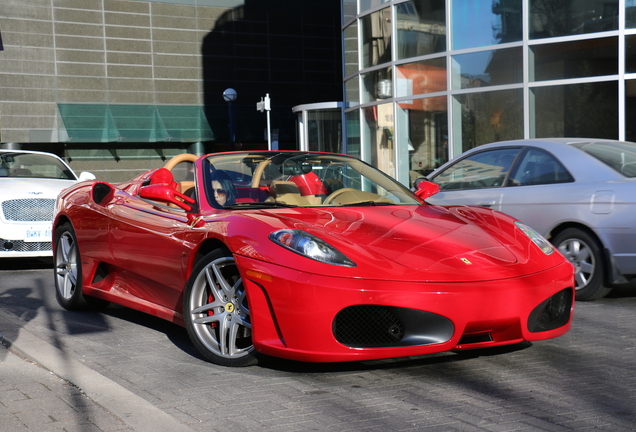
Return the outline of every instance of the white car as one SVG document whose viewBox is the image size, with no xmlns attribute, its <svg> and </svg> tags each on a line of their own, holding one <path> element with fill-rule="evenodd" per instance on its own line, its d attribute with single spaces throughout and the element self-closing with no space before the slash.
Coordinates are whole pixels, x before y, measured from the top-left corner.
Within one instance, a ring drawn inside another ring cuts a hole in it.
<svg viewBox="0 0 636 432">
<path fill-rule="evenodd" d="M 18 150 L 0 150 L 0 258 L 15 257 L 41 257 L 52 256 L 52 221 L 54 206 L 59 192 L 80 181 L 95 179 L 93 174 L 84 171 L 78 177 L 62 159 L 52 153 Z"/>
</svg>

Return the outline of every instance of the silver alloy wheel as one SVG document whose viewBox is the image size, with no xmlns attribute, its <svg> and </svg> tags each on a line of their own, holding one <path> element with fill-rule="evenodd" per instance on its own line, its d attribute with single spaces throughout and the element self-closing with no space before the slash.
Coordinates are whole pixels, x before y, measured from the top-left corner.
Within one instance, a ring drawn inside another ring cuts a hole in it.
<svg viewBox="0 0 636 432">
<path fill-rule="evenodd" d="M 229 256 L 223 256 L 208 263 L 197 275 L 190 290 L 185 312 L 190 314 L 192 329 L 198 341 L 208 350 L 215 355 L 225 359 L 238 359 L 250 355 L 254 350 L 251 338 L 251 326 L 250 317 L 245 290 L 233 257 Z"/>
<path fill-rule="evenodd" d="M 77 287 L 78 277 L 78 255 L 74 237 L 69 231 L 65 231 L 60 237 L 57 244 L 55 256 L 55 263 L 56 285 L 59 294 L 61 298 L 67 301 L 71 301 Z"/>
<path fill-rule="evenodd" d="M 596 268 L 596 261 L 589 245 L 580 239 L 576 238 L 569 238 L 558 245 L 559 252 L 567 258 L 575 267 L 575 289 L 580 290 L 586 286 L 594 276 Z"/>
</svg>

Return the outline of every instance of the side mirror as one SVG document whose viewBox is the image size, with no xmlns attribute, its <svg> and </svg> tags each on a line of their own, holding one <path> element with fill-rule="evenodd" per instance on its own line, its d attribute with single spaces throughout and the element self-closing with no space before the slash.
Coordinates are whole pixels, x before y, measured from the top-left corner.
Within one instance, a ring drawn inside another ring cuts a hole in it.
<svg viewBox="0 0 636 432">
<path fill-rule="evenodd" d="M 92 188 L 92 197 L 94 202 L 99 205 L 105 206 L 109 204 L 113 200 L 115 193 L 115 188 L 111 185 L 107 183 L 103 182 L 96 182 Z"/>
<path fill-rule="evenodd" d="M 152 184 L 141 188 L 139 192 L 140 197 L 151 200 L 156 201 L 164 202 L 169 204 L 173 204 L 189 212 L 193 207 L 188 204 L 193 204 L 195 200 L 177 191 L 171 187 L 164 184 Z"/>
<path fill-rule="evenodd" d="M 424 179 L 418 179 L 414 182 L 416 186 L 415 195 L 424 200 L 427 198 L 440 192 L 440 187 L 438 184 L 428 181 Z"/>
<path fill-rule="evenodd" d="M 79 178 L 80 181 L 95 180 L 96 178 L 96 176 L 90 172 L 84 171 L 80 173 Z"/>
</svg>

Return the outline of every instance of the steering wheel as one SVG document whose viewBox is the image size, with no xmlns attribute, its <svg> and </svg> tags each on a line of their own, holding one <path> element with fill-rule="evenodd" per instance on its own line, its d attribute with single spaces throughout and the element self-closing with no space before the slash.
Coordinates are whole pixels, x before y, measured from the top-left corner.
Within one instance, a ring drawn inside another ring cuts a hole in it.
<svg viewBox="0 0 636 432">
<path fill-rule="evenodd" d="M 179 163 L 184 162 L 190 162 L 194 163 L 199 157 L 193 154 L 186 153 L 180 154 L 173 157 L 163 166 L 171 172 Z"/>
<path fill-rule="evenodd" d="M 342 188 L 333 192 L 328 196 L 324 200 L 323 204 L 330 204 L 339 196 L 347 192 L 355 192 L 358 190 L 351 188 Z"/>
</svg>

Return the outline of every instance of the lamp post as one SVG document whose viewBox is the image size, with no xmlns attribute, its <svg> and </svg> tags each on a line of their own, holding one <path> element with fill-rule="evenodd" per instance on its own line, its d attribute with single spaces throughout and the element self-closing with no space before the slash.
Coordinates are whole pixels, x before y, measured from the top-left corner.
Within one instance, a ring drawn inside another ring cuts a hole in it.
<svg viewBox="0 0 636 432">
<path fill-rule="evenodd" d="M 234 118 L 234 110 L 233 103 L 237 98 L 237 92 L 231 88 L 227 88 L 223 93 L 223 98 L 228 104 L 229 114 L 229 118 L 230 140 L 232 147 L 232 149 L 236 149 L 235 129 Z"/>
</svg>

